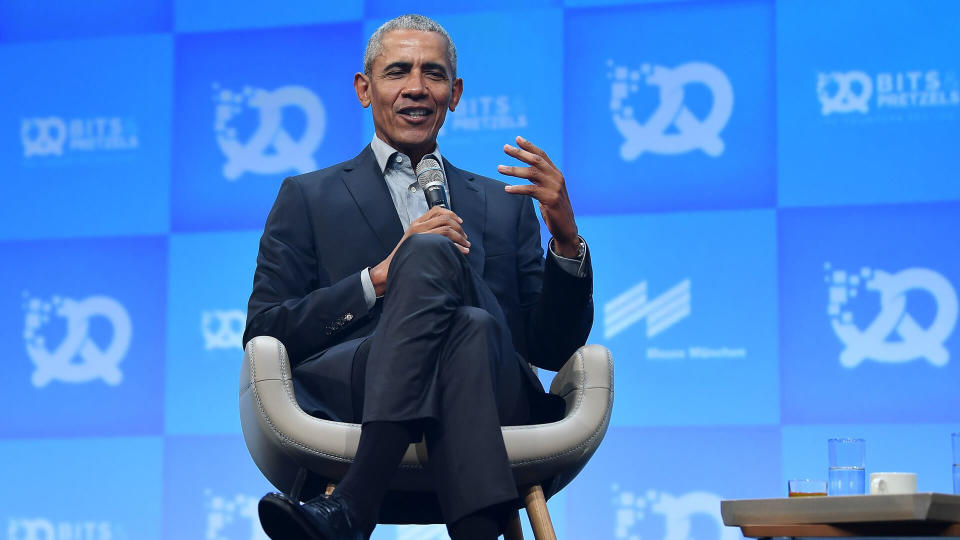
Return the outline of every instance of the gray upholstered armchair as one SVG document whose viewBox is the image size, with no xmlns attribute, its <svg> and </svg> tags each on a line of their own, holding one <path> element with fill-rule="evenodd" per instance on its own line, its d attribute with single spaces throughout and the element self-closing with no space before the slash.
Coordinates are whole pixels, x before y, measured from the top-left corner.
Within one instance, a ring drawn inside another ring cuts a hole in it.
<svg viewBox="0 0 960 540">
<path fill-rule="evenodd" d="M 284 345 L 274 338 L 262 336 L 253 339 L 247 344 L 241 373 L 239 398 L 242 429 L 247 446 L 257 466 L 276 488 L 295 499 L 304 500 L 322 492 L 331 492 L 335 484 L 345 473 L 355 454 L 360 434 L 360 425 L 318 419 L 303 412 L 295 400 L 290 367 Z M 601 442 L 609 423 L 613 399 L 613 362 L 609 351 L 602 346 L 589 345 L 579 349 L 556 376 L 550 388 L 551 393 L 564 397 L 567 412 L 562 420 L 547 424 L 503 427 L 502 431 L 510 462 L 519 485 L 536 539 L 554 539 L 555 535 L 546 507 L 546 500 L 570 482 L 585 465 Z M 378 519 L 383 523 L 441 523 L 429 476 L 423 469 L 428 457 L 423 442 L 409 446 Z M 519 518 L 516 514 L 505 537 L 522 539 Z"/>
</svg>

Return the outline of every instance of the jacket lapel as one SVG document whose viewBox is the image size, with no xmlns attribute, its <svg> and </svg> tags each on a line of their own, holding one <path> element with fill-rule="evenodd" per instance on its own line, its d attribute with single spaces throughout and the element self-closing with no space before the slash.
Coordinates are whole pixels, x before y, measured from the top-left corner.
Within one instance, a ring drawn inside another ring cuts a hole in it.
<svg viewBox="0 0 960 540">
<path fill-rule="evenodd" d="M 372 150 L 369 144 L 357 157 L 345 165 L 342 179 L 368 225 L 376 236 L 385 253 L 392 251 L 403 235 L 403 228 L 389 192 Z M 481 277 L 484 267 L 484 255 L 483 242 L 486 212 L 485 193 L 475 185 L 473 176 L 453 166 L 444 158 L 445 171 L 452 201 L 452 210 L 463 219 L 463 228 L 471 243 L 470 252 L 467 256 L 468 261 Z"/>
<path fill-rule="evenodd" d="M 446 176 L 451 195 L 452 210 L 463 220 L 462 226 L 471 244 L 467 259 L 479 276 L 483 276 L 484 264 L 484 256 L 483 241 L 485 229 L 486 208 L 485 204 L 485 194 L 475 183 L 472 175 L 453 166 L 444 158 Z"/>
<path fill-rule="evenodd" d="M 371 147 L 368 145 L 360 154 L 346 165 L 342 177 L 343 181 L 368 224 L 375 234 L 386 253 L 392 251 L 403 235 L 403 228 L 389 192 Z"/>
</svg>

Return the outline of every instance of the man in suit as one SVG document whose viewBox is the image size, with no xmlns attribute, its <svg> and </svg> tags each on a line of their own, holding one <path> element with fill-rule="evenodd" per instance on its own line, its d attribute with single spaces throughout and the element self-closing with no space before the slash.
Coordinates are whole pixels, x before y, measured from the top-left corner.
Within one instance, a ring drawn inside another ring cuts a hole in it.
<svg viewBox="0 0 960 540">
<path fill-rule="evenodd" d="M 530 166 L 498 166 L 498 172 L 530 181 L 514 186 L 457 169 L 441 156 L 435 139 L 447 112 L 456 109 L 464 87 L 456 73 L 456 50 L 447 32 L 435 21 L 416 15 L 404 15 L 386 23 L 369 39 L 362 72 L 355 75 L 354 86 L 361 105 L 372 108 L 376 137 L 352 161 L 284 180 L 262 236 L 243 344 L 256 335 L 272 335 L 285 344 L 294 367 L 294 390 L 302 409 L 318 417 L 363 423 L 356 459 L 331 497 L 322 497 L 300 504 L 280 494 L 267 494 L 259 505 L 261 523 L 272 538 L 366 538 L 375 526 L 378 509 L 407 445 L 425 436 L 443 515 L 454 539 L 495 538 L 517 496 L 499 426 L 554 420 L 563 415 L 562 406 L 549 398 L 526 362 L 556 371 L 586 339 L 592 322 L 592 275 L 586 247 L 578 232 L 562 175 L 543 151 L 521 137 L 503 151 Z M 413 171 L 424 157 L 436 158 L 445 173 L 450 208 L 428 208 Z M 533 199 L 537 200 L 552 238 L 547 258 L 543 257 Z"/>
</svg>

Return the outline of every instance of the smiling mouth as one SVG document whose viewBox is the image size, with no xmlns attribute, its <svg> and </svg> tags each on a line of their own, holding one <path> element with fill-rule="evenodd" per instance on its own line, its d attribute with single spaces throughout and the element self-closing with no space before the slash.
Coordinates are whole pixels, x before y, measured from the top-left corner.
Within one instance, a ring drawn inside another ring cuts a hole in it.
<svg viewBox="0 0 960 540">
<path fill-rule="evenodd" d="M 410 120 L 420 120 L 429 116 L 434 112 L 431 110 L 426 108 L 412 107 L 407 108 L 399 109 L 399 114 L 404 117 Z"/>
</svg>

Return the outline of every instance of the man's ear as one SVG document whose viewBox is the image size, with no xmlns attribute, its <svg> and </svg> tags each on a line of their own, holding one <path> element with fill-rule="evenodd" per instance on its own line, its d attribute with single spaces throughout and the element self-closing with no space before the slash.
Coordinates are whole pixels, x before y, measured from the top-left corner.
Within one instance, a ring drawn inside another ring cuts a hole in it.
<svg viewBox="0 0 960 540">
<path fill-rule="evenodd" d="M 454 112 L 458 104 L 462 95 L 463 89 L 463 83 L 462 78 L 457 78 L 454 82 L 452 86 L 451 97 L 449 104 L 449 111 Z"/>
<path fill-rule="evenodd" d="M 359 72 L 355 74 L 354 83 L 354 88 L 361 105 L 365 108 L 369 107 L 371 103 L 371 82 L 369 76 Z"/>
</svg>

